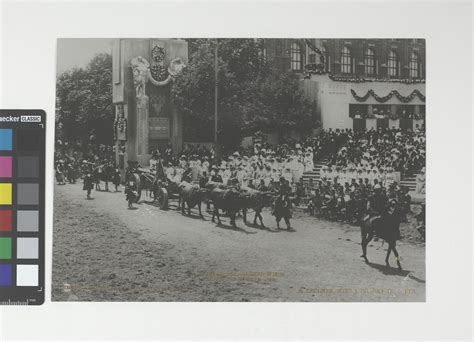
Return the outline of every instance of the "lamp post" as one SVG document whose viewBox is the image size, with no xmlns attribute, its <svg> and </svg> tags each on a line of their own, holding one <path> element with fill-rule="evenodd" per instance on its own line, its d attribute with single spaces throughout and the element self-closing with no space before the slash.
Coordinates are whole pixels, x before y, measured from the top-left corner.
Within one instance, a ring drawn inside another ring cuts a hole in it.
<svg viewBox="0 0 474 342">
<path fill-rule="evenodd" d="M 218 135 L 218 41 L 216 38 L 215 45 L 215 49 L 214 53 L 215 61 L 215 81 L 214 112 L 214 148 L 215 152 L 217 152 L 218 146 L 217 147 Z"/>
</svg>

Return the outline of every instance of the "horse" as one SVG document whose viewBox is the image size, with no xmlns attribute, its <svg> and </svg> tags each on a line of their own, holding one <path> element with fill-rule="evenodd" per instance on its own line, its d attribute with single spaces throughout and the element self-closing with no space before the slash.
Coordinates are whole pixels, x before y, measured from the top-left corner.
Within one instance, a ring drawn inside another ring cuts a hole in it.
<svg viewBox="0 0 474 342">
<path fill-rule="evenodd" d="M 367 245 L 374 237 L 376 235 L 388 243 L 388 248 L 385 260 L 386 266 L 390 268 L 389 257 L 392 251 L 393 251 L 397 261 L 398 269 L 402 270 L 400 259 L 396 246 L 396 242 L 400 237 L 399 227 L 400 225 L 400 216 L 397 210 L 391 210 L 387 215 L 374 217 L 365 219 L 361 219 L 360 225 L 361 229 L 361 241 L 362 253 L 361 257 L 368 263 L 367 252 Z"/>
</svg>

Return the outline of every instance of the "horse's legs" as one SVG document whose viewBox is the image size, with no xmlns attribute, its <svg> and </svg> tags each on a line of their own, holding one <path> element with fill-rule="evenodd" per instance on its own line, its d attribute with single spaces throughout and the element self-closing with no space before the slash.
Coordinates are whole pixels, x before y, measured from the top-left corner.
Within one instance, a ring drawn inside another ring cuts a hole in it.
<svg viewBox="0 0 474 342">
<path fill-rule="evenodd" d="M 242 208 L 242 212 L 243 218 L 244 223 L 247 224 L 247 208 Z"/>
<path fill-rule="evenodd" d="M 368 262 L 367 253 L 367 246 L 374 236 L 374 233 L 372 232 L 368 232 L 370 233 L 362 233 L 364 234 L 362 237 L 362 247 L 363 253 L 362 257 L 364 258 L 366 262 Z"/>
<path fill-rule="evenodd" d="M 397 263 L 399 270 L 402 270 L 402 267 L 400 261 L 399 255 L 397 250 L 396 249 L 396 242 L 393 242 L 393 244 L 392 248 L 397 261 Z"/>
<path fill-rule="evenodd" d="M 108 182 L 106 179 L 105 184 L 105 191 L 109 191 Z"/>
<path fill-rule="evenodd" d="M 187 203 L 188 208 L 187 212 L 188 210 L 188 216 L 192 215 L 191 214 L 191 207 L 190 203 Z"/>
<path fill-rule="evenodd" d="M 385 260 L 387 268 L 388 267 L 390 267 L 389 261 L 389 257 L 391 253 L 393 246 L 392 242 L 391 244 L 390 242 L 389 244 L 386 257 Z"/>
<path fill-rule="evenodd" d="M 367 235 L 364 230 L 365 229 L 361 228 L 361 243 L 362 253 L 361 257 L 367 260 L 366 253 L 366 248 L 367 246 L 365 241 L 367 237 Z"/>
<path fill-rule="evenodd" d="M 182 214 L 185 214 L 185 202 L 183 199 L 180 204 L 178 205 L 180 205 Z"/>
<path fill-rule="evenodd" d="M 286 226 L 287 224 L 287 228 L 288 230 L 292 229 L 291 226 L 290 220 L 289 217 L 285 216 L 284 219 Z"/>
</svg>

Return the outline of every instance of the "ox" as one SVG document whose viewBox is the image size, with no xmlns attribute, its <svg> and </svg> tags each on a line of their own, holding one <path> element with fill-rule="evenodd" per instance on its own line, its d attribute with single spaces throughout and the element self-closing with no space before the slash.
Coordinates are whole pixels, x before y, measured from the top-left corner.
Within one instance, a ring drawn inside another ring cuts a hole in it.
<svg viewBox="0 0 474 342">
<path fill-rule="evenodd" d="M 234 227 L 236 227 L 235 218 L 236 218 L 236 214 L 239 210 L 244 208 L 245 204 L 246 198 L 237 188 L 232 187 L 225 189 L 217 186 L 211 190 L 209 195 L 211 200 L 213 204 L 213 209 L 212 222 L 215 222 L 215 218 L 217 215 L 218 224 L 222 224 L 219 213 L 219 209 L 225 211 L 229 215 L 230 219 L 230 224 Z"/>
<path fill-rule="evenodd" d="M 267 207 L 271 207 L 274 201 L 275 195 L 271 192 L 264 192 L 250 188 L 246 188 L 241 190 L 244 200 L 243 215 L 243 219 L 246 225 L 247 223 L 247 210 L 252 208 L 255 212 L 255 215 L 253 223 L 255 226 L 257 223 L 257 217 L 260 221 L 261 227 L 264 228 L 263 218 L 261 214 L 263 208 Z"/>
<path fill-rule="evenodd" d="M 199 215 L 202 219 L 203 217 L 201 209 L 201 204 L 209 192 L 209 189 L 200 189 L 199 185 L 190 183 L 184 181 L 179 184 L 180 192 L 180 200 L 181 208 L 183 215 L 185 212 L 185 208 L 187 204 L 188 215 L 191 215 L 191 209 L 198 205 Z"/>
</svg>

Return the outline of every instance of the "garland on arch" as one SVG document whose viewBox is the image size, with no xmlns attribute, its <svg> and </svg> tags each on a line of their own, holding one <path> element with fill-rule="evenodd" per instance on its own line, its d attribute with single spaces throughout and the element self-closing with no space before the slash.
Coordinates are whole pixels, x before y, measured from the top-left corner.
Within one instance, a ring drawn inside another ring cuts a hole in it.
<svg viewBox="0 0 474 342">
<path fill-rule="evenodd" d="M 354 98 L 359 102 L 365 102 L 370 96 L 374 97 L 376 101 L 382 103 L 386 102 L 394 96 L 396 96 L 402 103 L 407 103 L 413 100 L 416 95 L 425 103 L 426 98 L 421 92 L 416 89 L 408 96 L 404 96 L 400 94 L 397 90 L 393 90 L 385 96 L 382 97 L 378 96 L 371 88 L 364 96 L 358 96 L 356 92 L 351 88 L 351 92 Z"/>
</svg>

